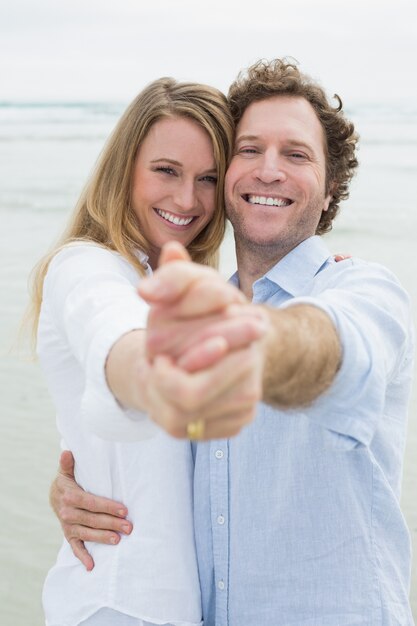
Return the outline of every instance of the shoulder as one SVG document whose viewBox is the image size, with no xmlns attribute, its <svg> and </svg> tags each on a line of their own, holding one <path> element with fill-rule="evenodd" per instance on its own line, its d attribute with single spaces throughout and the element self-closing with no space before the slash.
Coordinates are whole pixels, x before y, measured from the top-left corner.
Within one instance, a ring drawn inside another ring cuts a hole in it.
<svg viewBox="0 0 417 626">
<path fill-rule="evenodd" d="M 98 244 L 80 241 L 75 241 L 65 245 L 56 252 L 51 261 L 49 267 L 51 268 L 58 267 L 62 264 L 68 263 L 87 262 L 92 262 L 97 261 L 101 263 L 112 264 L 118 263 L 122 258 L 120 254 L 110 249 Z"/>
<path fill-rule="evenodd" d="M 138 271 L 129 261 L 116 251 L 94 243 L 84 242 L 72 242 L 62 247 L 54 256 L 49 265 L 46 279 L 50 280 L 59 275 L 64 275 L 81 276 L 86 277 L 94 275 L 102 275 L 110 273 L 123 275 L 131 281 L 137 281 L 140 277 Z M 142 254 L 138 252 L 138 257 Z"/>
<path fill-rule="evenodd" d="M 370 290 L 389 290 L 394 289 L 400 292 L 406 293 L 395 274 L 388 268 L 378 263 L 366 261 L 357 257 L 353 257 L 339 262 L 332 262 L 326 265 L 316 276 L 316 282 L 319 287 L 328 289 L 332 288 L 337 289 L 352 289 L 367 292 L 370 296 Z"/>
<path fill-rule="evenodd" d="M 358 258 L 352 258 L 337 263 L 330 261 L 316 274 L 307 298 L 301 298 L 324 308 L 335 321 L 345 319 L 360 325 L 363 329 L 373 324 L 388 331 L 394 329 L 399 330 L 401 336 L 411 336 L 412 317 L 410 297 L 393 272 L 381 264 L 365 261 Z M 301 299 L 297 298 L 294 302 Z"/>
</svg>

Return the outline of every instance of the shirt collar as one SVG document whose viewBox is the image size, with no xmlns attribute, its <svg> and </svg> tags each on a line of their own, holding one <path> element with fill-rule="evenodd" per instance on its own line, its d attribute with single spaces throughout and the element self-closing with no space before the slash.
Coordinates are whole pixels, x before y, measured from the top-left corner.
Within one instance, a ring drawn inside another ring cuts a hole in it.
<svg viewBox="0 0 417 626">
<path fill-rule="evenodd" d="M 134 249 L 133 251 L 135 255 L 138 259 L 141 264 L 144 268 L 147 275 L 151 275 L 152 274 L 152 270 L 148 262 L 149 258 L 149 256 L 147 255 L 142 251 L 138 249 Z"/>
<path fill-rule="evenodd" d="M 138 249 L 135 249 L 134 252 L 135 255 L 141 263 L 145 264 L 149 263 L 148 262 L 149 257 L 142 251 Z"/>
<path fill-rule="evenodd" d="M 257 283 L 267 280 L 273 283 L 293 296 L 298 296 L 304 294 L 307 287 L 319 271 L 326 265 L 334 262 L 334 260 L 325 244 L 320 236 L 315 235 L 305 240 L 292 250 L 263 276 L 254 283 L 254 288 Z M 238 271 L 229 279 L 234 285 L 239 285 Z"/>
</svg>

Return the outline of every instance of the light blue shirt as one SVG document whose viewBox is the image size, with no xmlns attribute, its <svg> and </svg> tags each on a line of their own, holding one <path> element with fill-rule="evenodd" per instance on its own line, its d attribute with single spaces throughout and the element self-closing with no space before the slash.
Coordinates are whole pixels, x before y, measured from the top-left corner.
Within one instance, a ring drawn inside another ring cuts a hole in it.
<svg viewBox="0 0 417 626">
<path fill-rule="evenodd" d="M 194 506 L 196 537 L 205 626 L 408 626 L 414 624 L 408 600 L 411 564 L 410 538 L 399 504 L 403 457 L 406 435 L 407 409 L 413 365 L 413 337 L 408 297 L 393 275 L 383 267 L 353 259 L 335 263 L 319 236 L 303 242 L 253 285 L 253 301 L 279 307 L 307 301 L 326 310 L 335 323 L 343 348 L 343 363 L 330 390 L 307 409 L 280 411 L 261 403 L 255 421 L 234 438 L 198 444 L 195 450 Z"/>
</svg>

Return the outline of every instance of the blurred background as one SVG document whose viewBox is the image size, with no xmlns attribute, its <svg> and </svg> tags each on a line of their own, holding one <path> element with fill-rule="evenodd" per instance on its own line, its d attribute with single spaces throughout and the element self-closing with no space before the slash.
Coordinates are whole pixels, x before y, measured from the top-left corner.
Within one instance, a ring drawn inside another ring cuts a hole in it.
<svg viewBox="0 0 417 626">
<path fill-rule="evenodd" d="M 204 3 L 193 0 L 153 0 L 152 4 L 135 0 L 123 0 L 117 5 L 106 0 L 0 0 L 0 289 L 2 294 L 0 312 L 0 519 L 0 623 L 5 626 L 37 626 L 43 624 L 40 595 L 44 576 L 54 561 L 61 538 L 60 528 L 48 506 L 48 490 L 58 462 L 59 442 L 55 427 L 54 411 L 38 366 L 16 342 L 18 327 L 26 305 L 28 275 L 36 260 L 50 247 L 64 225 L 106 139 L 126 105 L 150 81 L 161 76 L 210 83 L 225 91 L 239 70 L 258 59 L 291 56 L 298 60 L 302 69 L 321 81 L 329 94 L 339 93 L 361 136 L 360 169 L 333 232 L 325 237 L 333 252 L 350 253 L 383 263 L 393 270 L 410 293 L 416 312 L 417 298 L 415 247 L 417 228 L 417 84 L 414 61 L 417 51 L 417 6 L 415 1 L 329 0 L 293 0 L 285 5 L 276 0 L 233 0 Z M 417 552 L 417 399 L 415 390 L 411 406 L 402 500 L 403 508 Z M 226 276 L 234 270 L 233 240 L 230 231 L 222 249 L 222 271 Z M 417 617 L 417 558 L 413 564 L 412 605 Z"/>
</svg>

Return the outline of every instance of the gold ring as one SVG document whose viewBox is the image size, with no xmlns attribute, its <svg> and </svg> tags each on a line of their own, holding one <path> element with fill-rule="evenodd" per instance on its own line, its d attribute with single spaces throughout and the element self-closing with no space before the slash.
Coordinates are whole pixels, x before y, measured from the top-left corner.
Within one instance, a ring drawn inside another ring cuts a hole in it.
<svg viewBox="0 0 417 626">
<path fill-rule="evenodd" d="M 190 440 L 198 440 L 202 439 L 204 434 L 205 428 L 205 423 L 203 419 L 199 419 L 188 423 L 186 428 L 187 436 Z"/>
</svg>

